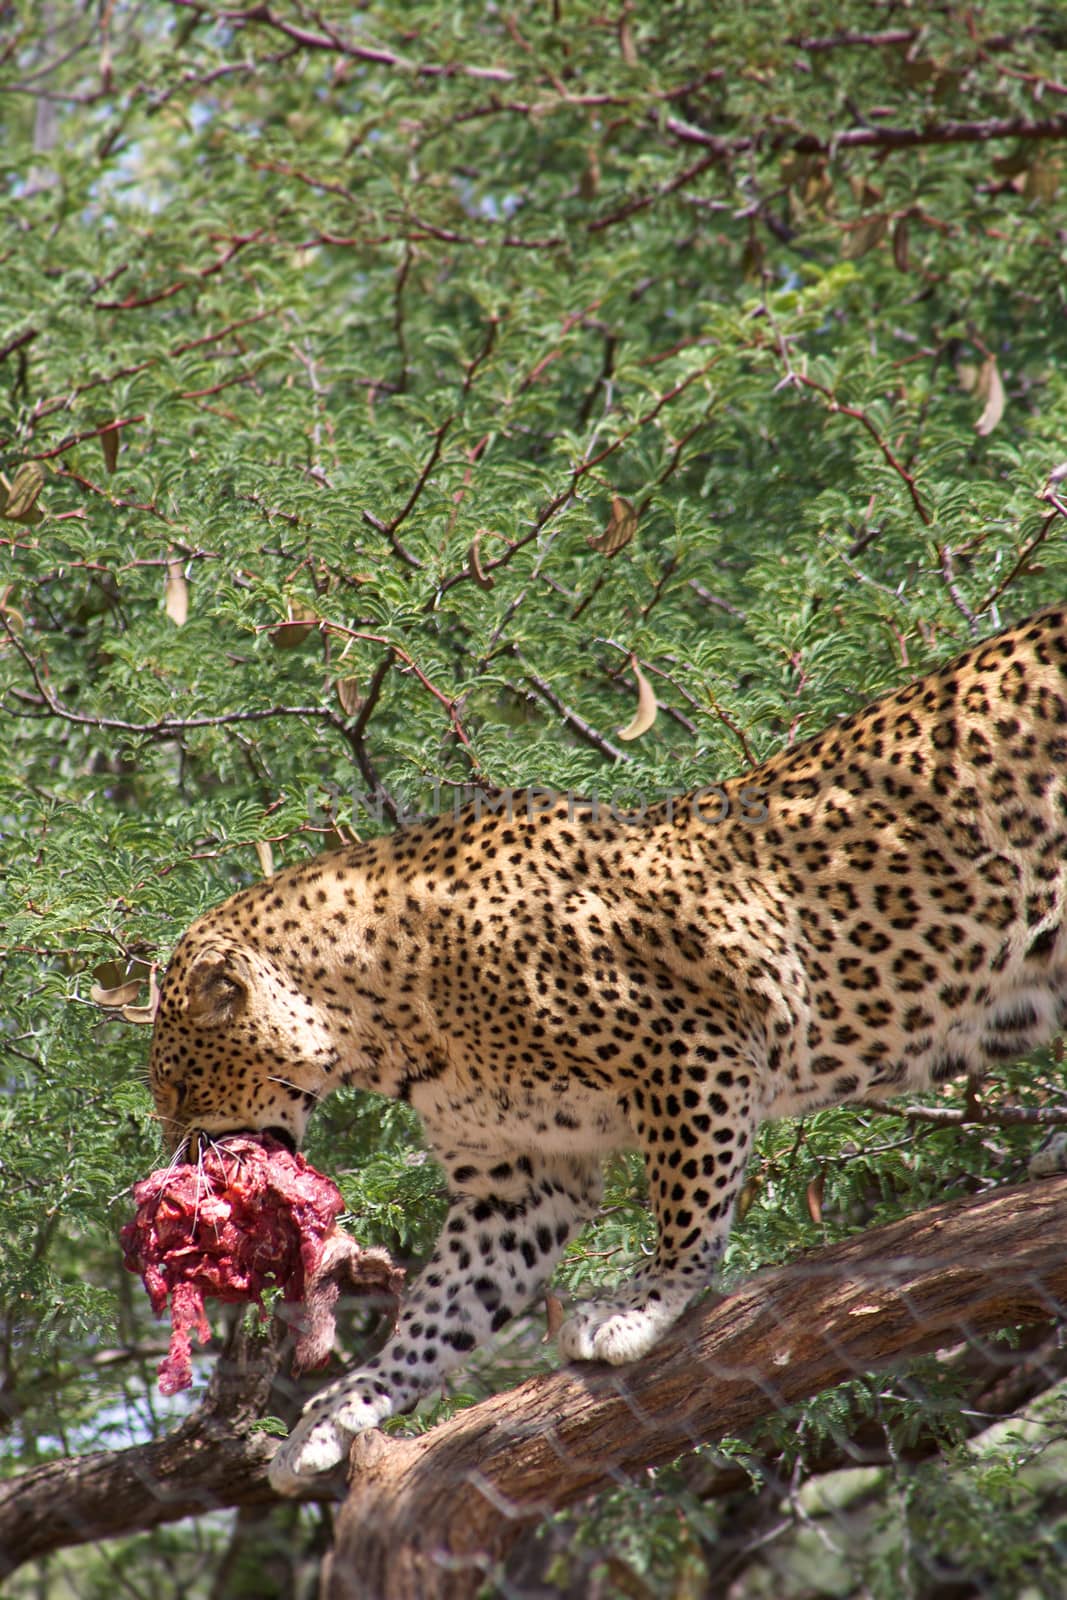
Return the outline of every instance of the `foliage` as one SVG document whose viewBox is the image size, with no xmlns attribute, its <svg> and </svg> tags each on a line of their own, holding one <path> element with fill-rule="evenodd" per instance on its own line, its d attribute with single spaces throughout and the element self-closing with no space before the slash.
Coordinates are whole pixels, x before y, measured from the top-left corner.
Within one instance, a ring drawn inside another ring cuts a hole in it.
<svg viewBox="0 0 1067 1600">
<path fill-rule="evenodd" d="M 178 1415 L 151 1387 L 158 1336 L 114 1246 L 129 1183 L 156 1163 L 142 1035 L 89 993 L 145 976 L 195 914 L 262 870 L 266 843 L 277 865 L 487 786 L 533 785 L 632 799 L 706 784 L 790 743 L 1063 590 L 1067 564 L 1056 485 L 1067 417 L 1063 154 L 1067 35 L 1056 6 L 1000 0 L 970 10 L 810 0 L 487 6 L 467 0 L 226 6 L 214 0 L 117 0 L 101 9 L 14 0 L 0 56 L 3 290 L 0 318 L 0 680 L 5 734 L 0 761 L 3 896 L 1 1394 L 10 1425 L 4 1468 L 157 1435 Z M 1025 1130 L 919 1128 L 868 1113 L 833 1112 L 767 1132 L 728 1267 L 740 1271 L 943 1194 L 1022 1174 L 1032 1139 Z M 339 1177 L 364 1237 L 418 1260 L 432 1236 L 441 1198 L 406 1111 L 343 1097 L 322 1111 L 309 1153 Z M 134 1541 L 127 1560 L 163 1593 L 228 1594 L 215 1533 L 177 1528 Z M 618 1165 L 606 1215 L 563 1266 L 568 1285 L 614 1276 L 648 1237 L 635 1169 Z M 989 1561 L 1010 1573 L 1038 1510 L 1007 1495 L 991 1471 L 954 1478 L 941 1517 L 988 1528 Z M 694 1556 L 684 1517 L 645 1513 L 667 1484 L 634 1491 L 625 1570 L 688 1573 Z M 1058 1064 L 1047 1058 L 1008 1084 L 1035 1104 L 1057 1094 Z M 641 670 L 660 704 L 654 727 L 626 744 Z M 862 1575 L 857 1555 L 849 1582 L 899 1594 L 900 1565 Z M 762 1583 L 758 1517 L 741 1577 Z M 878 1501 L 890 1521 L 912 1491 L 896 1487 Z"/>
</svg>

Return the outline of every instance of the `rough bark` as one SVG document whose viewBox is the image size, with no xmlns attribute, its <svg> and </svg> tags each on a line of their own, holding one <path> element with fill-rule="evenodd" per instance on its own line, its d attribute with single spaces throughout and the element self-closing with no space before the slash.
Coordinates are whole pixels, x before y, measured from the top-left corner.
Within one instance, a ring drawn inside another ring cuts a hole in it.
<svg viewBox="0 0 1067 1600">
<path fill-rule="evenodd" d="M 322 1587 L 326 1600 L 465 1600 L 533 1522 L 631 1474 L 672 1459 L 699 1442 L 746 1431 L 781 1409 L 846 1378 L 939 1348 L 975 1341 L 998 1327 L 1055 1322 L 1067 1305 L 1067 1177 L 938 1207 L 756 1277 L 727 1299 L 692 1310 L 652 1357 L 629 1368 L 571 1367 L 474 1406 L 416 1441 L 367 1435 L 352 1450 L 351 1485 Z M 247 1428 L 265 1409 L 283 1413 L 286 1401 L 272 1389 L 277 1350 L 236 1336 L 223 1354 L 203 1406 L 159 1443 L 47 1464 L 0 1486 L 0 1575 L 54 1549 L 149 1528 L 207 1510 L 265 1505 L 274 1499 L 264 1471 L 274 1444 Z"/>
<path fill-rule="evenodd" d="M 335 1546 L 324 1573 L 323 1600 L 469 1600 L 533 1521 L 642 1470 L 669 1461 L 696 1444 L 748 1430 L 767 1417 L 847 1378 L 964 1341 L 973 1341 L 1001 1327 L 1054 1321 L 1067 1307 L 1067 1178 L 940 1206 L 755 1278 L 725 1300 L 692 1310 L 653 1355 L 629 1368 L 569 1367 L 475 1406 L 417 1440 L 389 1440 L 375 1433 L 356 1441 L 350 1463 L 350 1492 L 338 1520 Z"/>
<path fill-rule="evenodd" d="M 102 1451 L 48 1463 L 0 1485 L 0 1579 L 23 1562 L 64 1547 L 128 1534 L 210 1510 L 276 1502 L 266 1478 L 266 1465 L 275 1446 L 265 1434 L 248 1432 L 251 1423 L 269 1409 L 279 1356 L 279 1340 L 250 1339 L 238 1324 L 227 1339 L 203 1401 L 177 1429 L 158 1442 L 116 1451 Z"/>
</svg>

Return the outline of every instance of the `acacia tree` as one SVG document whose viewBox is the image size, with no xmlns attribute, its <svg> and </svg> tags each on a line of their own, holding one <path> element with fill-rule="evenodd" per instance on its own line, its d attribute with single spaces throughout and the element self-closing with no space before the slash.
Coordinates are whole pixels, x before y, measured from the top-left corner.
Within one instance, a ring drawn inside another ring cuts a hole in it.
<svg viewBox="0 0 1067 1600">
<path fill-rule="evenodd" d="M 148 978 L 192 916 L 259 873 L 472 792 L 529 783 L 595 794 L 634 810 L 651 796 L 712 783 L 815 730 L 1062 590 L 1066 396 L 1062 142 L 1067 137 L 1067 39 L 1058 7 L 422 1 L 243 6 L 197 0 L 8 6 L 1 48 L 0 681 L 3 692 L 3 1261 L 0 1271 L 1 1552 L 28 1594 L 307 1593 L 332 1538 L 329 1508 L 278 1507 L 264 1484 L 265 1415 L 291 1419 L 300 1396 L 278 1368 L 283 1336 L 234 1325 L 200 1367 L 206 1389 L 165 1404 L 153 1391 L 162 1341 L 116 1248 L 128 1186 L 159 1154 L 142 1068 Z M 853 1312 L 811 1290 L 823 1341 L 793 1346 L 782 1382 L 768 1323 L 746 1326 L 761 1406 L 724 1380 L 728 1318 L 697 1312 L 662 1355 L 627 1376 L 627 1406 L 586 1416 L 580 1399 L 619 1396 L 618 1375 L 535 1378 L 512 1402 L 488 1398 L 551 1363 L 526 1321 L 407 1433 L 480 1401 L 423 1439 L 362 1447 L 363 1471 L 328 1581 L 342 1594 L 360 1524 L 388 1509 L 377 1548 L 383 1586 L 437 1582 L 424 1502 L 396 1497 L 406 1471 L 460 1474 L 451 1517 L 460 1592 L 1041 1593 L 1062 1559 L 1062 1494 L 1051 1471 L 1063 1355 L 1049 1327 L 1063 1301 L 1061 1254 L 1044 1200 L 966 1205 L 904 1226 L 893 1222 L 1024 1176 L 1042 1129 L 1065 1119 L 1056 1061 L 1043 1055 L 995 1085 L 981 1105 L 946 1093 L 921 1108 L 835 1111 L 766 1131 L 726 1264 L 728 1283 L 864 1228 L 896 1225 L 806 1259 L 809 1271 L 879 1272 L 912 1241 L 949 1231 L 922 1312 L 892 1323 L 891 1305 L 918 1305 L 919 1248 L 858 1341 Z M 318 1113 L 309 1152 L 339 1178 L 358 1234 L 416 1264 L 442 1209 L 439 1180 L 405 1108 L 339 1095 Z M 562 1266 L 559 1293 L 612 1282 L 648 1242 L 639 1171 L 612 1168 L 607 1207 Z M 469 1485 L 498 1438 L 510 1451 L 496 1484 L 518 1539 L 493 1537 Z M 556 1476 L 523 1450 L 547 1406 L 568 1448 Z M 992 1419 L 1037 1405 L 1025 1431 L 964 1447 Z M 638 739 L 623 740 L 643 684 L 659 715 Z M 816 1280 L 784 1276 L 763 1314 Z M 346 1336 L 357 1351 L 376 1332 L 358 1310 Z M 902 1374 L 869 1378 L 871 1368 L 926 1353 Z"/>
</svg>

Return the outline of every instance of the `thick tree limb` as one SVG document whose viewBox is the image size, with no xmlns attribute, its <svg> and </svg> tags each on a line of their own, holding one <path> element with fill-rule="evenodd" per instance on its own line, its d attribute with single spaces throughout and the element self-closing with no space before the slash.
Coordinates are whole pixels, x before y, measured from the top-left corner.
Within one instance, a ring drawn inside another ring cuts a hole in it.
<svg viewBox="0 0 1067 1600">
<path fill-rule="evenodd" d="M 472 1407 L 417 1441 L 366 1435 L 352 1451 L 353 1486 L 339 1521 L 337 1543 L 325 1583 L 326 1600 L 453 1600 L 473 1594 L 481 1577 L 537 1519 L 645 1468 L 671 1460 L 700 1442 L 745 1431 L 780 1410 L 849 1377 L 939 1348 L 974 1342 L 997 1327 L 1052 1322 L 1067 1308 L 1066 1177 L 938 1207 L 758 1276 L 724 1300 L 694 1309 L 654 1355 L 630 1368 L 570 1367 Z M 161 1525 L 204 1511 L 269 1504 L 274 1498 L 264 1471 L 273 1447 L 267 1436 L 246 1431 L 258 1416 L 285 1403 L 271 1388 L 278 1351 L 258 1342 L 249 1348 L 238 1333 L 217 1368 L 205 1402 L 173 1434 L 155 1444 L 50 1463 L 0 1485 L 0 1575 L 55 1549 Z M 735 1485 L 728 1474 L 714 1494 Z"/>
<path fill-rule="evenodd" d="M 467 1600 L 531 1522 L 644 1469 L 670 1461 L 697 1443 L 745 1431 L 767 1417 L 852 1376 L 960 1342 L 976 1340 L 1003 1326 L 1054 1321 L 1067 1309 L 1067 1253 L 1063 1248 L 1067 1178 L 947 1204 L 810 1256 L 803 1262 L 758 1276 L 724 1301 L 691 1311 L 655 1354 L 630 1368 L 570 1367 L 474 1406 L 416 1441 L 365 1436 L 352 1448 L 350 1493 L 338 1520 L 336 1543 L 324 1580 L 324 1600 Z"/>
<path fill-rule="evenodd" d="M 264 1433 L 249 1433 L 249 1426 L 268 1410 L 279 1353 L 279 1341 L 250 1340 L 238 1324 L 227 1341 L 204 1400 L 173 1433 L 153 1444 L 53 1461 L 0 1485 L 0 1579 L 24 1562 L 68 1546 L 124 1535 L 211 1510 L 276 1502 L 266 1478 L 266 1466 L 275 1445 Z"/>
</svg>

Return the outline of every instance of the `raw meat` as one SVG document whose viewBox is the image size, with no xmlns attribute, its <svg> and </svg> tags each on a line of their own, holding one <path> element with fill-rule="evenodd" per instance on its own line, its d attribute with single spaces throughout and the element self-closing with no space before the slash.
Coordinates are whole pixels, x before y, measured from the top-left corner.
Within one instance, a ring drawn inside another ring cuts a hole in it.
<svg viewBox="0 0 1067 1600">
<path fill-rule="evenodd" d="M 264 1288 L 277 1286 L 287 1302 L 309 1298 L 309 1313 L 295 1354 L 298 1371 L 325 1362 L 333 1348 L 334 1308 L 343 1275 L 353 1288 L 398 1294 L 403 1276 L 382 1251 L 365 1251 L 334 1226 L 344 1202 L 334 1183 L 269 1135 L 237 1135 L 206 1147 L 197 1165 L 181 1164 L 157 1171 L 133 1187 L 138 1212 L 120 1233 L 126 1267 L 141 1274 L 156 1315 L 162 1315 L 169 1297 L 172 1328 L 169 1351 L 159 1368 L 159 1389 L 168 1396 L 191 1385 L 191 1334 L 204 1343 L 211 1334 L 204 1310 L 205 1296 L 230 1302 L 251 1301 L 261 1305 Z"/>
</svg>

